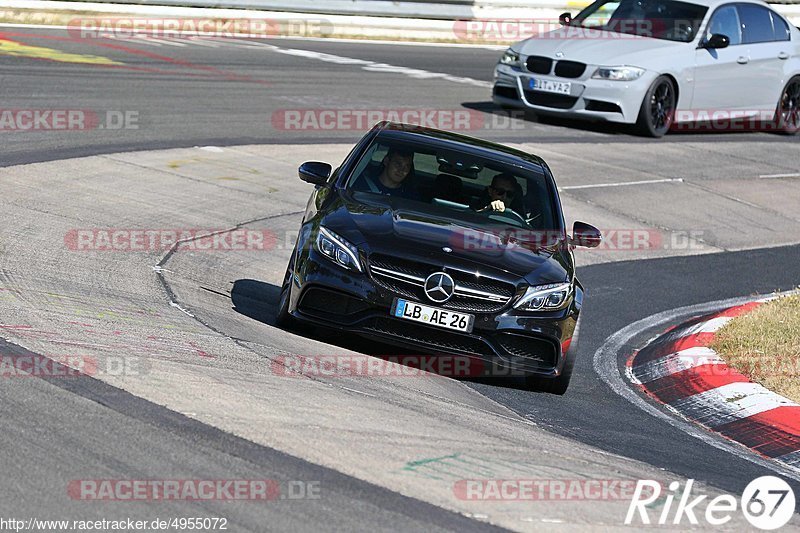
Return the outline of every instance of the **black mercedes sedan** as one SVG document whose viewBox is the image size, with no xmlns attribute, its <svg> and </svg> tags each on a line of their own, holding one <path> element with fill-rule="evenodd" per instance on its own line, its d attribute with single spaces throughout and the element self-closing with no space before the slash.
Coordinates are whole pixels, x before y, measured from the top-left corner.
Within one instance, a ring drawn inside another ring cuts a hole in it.
<svg viewBox="0 0 800 533">
<path fill-rule="evenodd" d="M 301 180 L 315 184 L 281 288 L 277 322 L 283 328 L 302 321 L 360 335 L 437 357 L 458 356 L 483 363 L 486 368 L 509 370 L 523 375 L 530 389 L 558 394 L 566 392 L 576 358 L 579 317 L 585 292 L 575 275 L 574 246 L 596 247 L 601 241 L 598 229 L 577 221 L 568 236 L 556 185 L 548 165 L 538 156 L 466 136 L 410 125 L 382 122 L 367 133 L 335 171 L 328 163 L 306 162 L 298 169 Z"/>
</svg>

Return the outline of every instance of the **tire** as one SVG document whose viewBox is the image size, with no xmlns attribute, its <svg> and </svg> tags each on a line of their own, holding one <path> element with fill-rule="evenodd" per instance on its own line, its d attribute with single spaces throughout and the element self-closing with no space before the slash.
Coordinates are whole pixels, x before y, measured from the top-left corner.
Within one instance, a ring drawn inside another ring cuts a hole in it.
<svg viewBox="0 0 800 533">
<path fill-rule="evenodd" d="M 292 329 L 297 327 L 298 321 L 289 312 L 289 308 L 290 292 L 294 268 L 295 249 L 292 253 L 290 261 L 285 274 L 278 300 L 278 308 L 275 321 L 276 325 L 283 329 Z"/>
<path fill-rule="evenodd" d="M 800 129 L 800 76 L 794 76 L 787 84 L 782 93 L 776 109 L 775 122 L 778 132 L 788 135 L 796 135 Z"/>
<path fill-rule="evenodd" d="M 657 138 L 663 137 L 671 129 L 677 102 L 677 94 L 673 82 L 666 76 L 660 76 L 652 84 L 644 97 L 636 123 L 636 130 L 640 135 Z"/>
<path fill-rule="evenodd" d="M 526 387 L 531 391 L 547 393 L 558 395 L 564 395 L 568 389 L 574 367 L 576 354 L 577 350 L 570 349 L 567 352 L 566 360 L 561 374 L 555 378 L 547 378 L 536 376 L 526 376 Z"/>
</svg>

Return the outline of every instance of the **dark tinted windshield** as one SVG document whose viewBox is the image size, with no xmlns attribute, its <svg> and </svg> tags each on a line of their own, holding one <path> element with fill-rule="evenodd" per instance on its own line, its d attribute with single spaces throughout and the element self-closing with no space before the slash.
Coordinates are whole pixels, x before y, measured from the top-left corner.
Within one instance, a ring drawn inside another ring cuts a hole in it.
<svg viewBox="0 0 800 533">
<path fill-rule="evenodd" d="M 707 11 L 705 6 L 670 0 L 599 0 L 589 6 L 576 16 L 571 25 L 587 28 L 598 29 L 605 31 L 683 42 L 692 42 Z"/>
<path fill-rule="evenodd" d="M 404 204 L 427 213 L 462 222 L 470 226 L 491 227 L 502 225 L 528 229 L 547 230 L 559 228 L 555 223 L 554 196 L 548 179 L 542 173 L 456 150 L 434 148 L 417 144 L 383 140 L 379 136 L 365 152 L 346 185 L 347 190 L 363 194 L 388 196 L 401 199 Z M 498 198 L 502 203 L 502 210 L 497 210 L 497 204 L 492 205 Z"/>
</svg>

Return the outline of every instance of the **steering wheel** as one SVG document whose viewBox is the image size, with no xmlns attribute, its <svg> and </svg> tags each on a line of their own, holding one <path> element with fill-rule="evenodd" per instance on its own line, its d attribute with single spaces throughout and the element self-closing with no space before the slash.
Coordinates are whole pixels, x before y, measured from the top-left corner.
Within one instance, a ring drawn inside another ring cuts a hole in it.
<svg viewBox="0 0 800 533">
<path fill-rule="evenodd" d="M 525 218 L 515 211 L 507 207 L 506 207 L 504 211 L 492 211 L 490 210 L 486 211 L 482 211 L 490 217 L 504 217 L 519 222 L 523 228 L 528 225 Z"/>
</svg>

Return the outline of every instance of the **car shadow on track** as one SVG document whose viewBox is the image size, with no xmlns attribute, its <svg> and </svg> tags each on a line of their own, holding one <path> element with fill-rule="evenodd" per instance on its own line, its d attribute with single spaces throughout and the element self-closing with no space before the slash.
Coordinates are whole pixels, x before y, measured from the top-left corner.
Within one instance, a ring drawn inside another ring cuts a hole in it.
<svg viewBox="0 0 800 533">
<path fill-rule="evenodd" d="M 483 128 L 497 132 L 505 130 L 511 132 L 520 131 L 519 122 L 513 122 L 509 119 L 523 120 L 528 123 L 539 124 L 567 129 L 610 135 L 626 141 L 637 140 L 643 142 L 659 140 L 643 136 L 637 133 L 633 125 L 612 123 L 599 120 L 591 120 L 547 114 L 538 114 L 532 111 L 502 109 L 489 100 L 481 102 L 462 102 L 462 107 L 485 114 L 482 124 Z M 721 121 L 675 125 L 663 139 L 671 141 L 692 141 L 700 138 L 704 141 L 719 140 L 746 140 L 757 134 L 769 134 L 768 139 L 775 140 L 792 140 L 791 136 L 782 135 L 775 131 L 769 124 L 751 127 L 744 126 L 745 121 L 734 119 L 730 122 Z"/>
<path fill-rule="evenodd" d="M 235 281 L 231 290 L 231 298 L 233 305 L 233 310 L 252 319 L 274 326 L 277 308 L 277 303 L 280 292 L 280 287 L 272 284 L 250 279 L 240 279 Z"/>
<path fill-rule="evenodd" d="M 546 125 L 612 135 L 632 135 L 632 129 L 623 125 L 599 121 L 584 120 L 544 114 L 537 114 L 531 111 L 517 110 L 504 110 L 490 101 L 483 102 L 462 102 L 462 106 L 468 109 L 486 114 L 483 124 L 484 128 L 491 129 L 495 131 L 506 129 L 512 131 L 519 127 L 517 123 L 513 123 L 508 119 L 517 119 L 532 123 L 537 123 Z"/>
<path fill-rule="evenodd" d="M 418 362 L 420 358 L 431 357 L 427 354 L 421 354 L 419 350 L 414 351 L 364 338 L 354 334 L 344 335 L 338 330 L 322 327 L 299 326 L 291 330 L 291 333 L 313 340 L 337 346 L 344 349 L 399 362 L 408 361 L 407 366 L 419 368 Z M 231 299 L 234 311 L 259 322 L 275 326 L 278 300 L 281 287 L 266 282 L 250 279 L 239 279 L 234 282 L 231 291 Z M 526 389 L 524 378 L 516 376 L 490 377 L 466 377 L 458 376 L 457 380 L 502 387 Z"/>
</svg>

